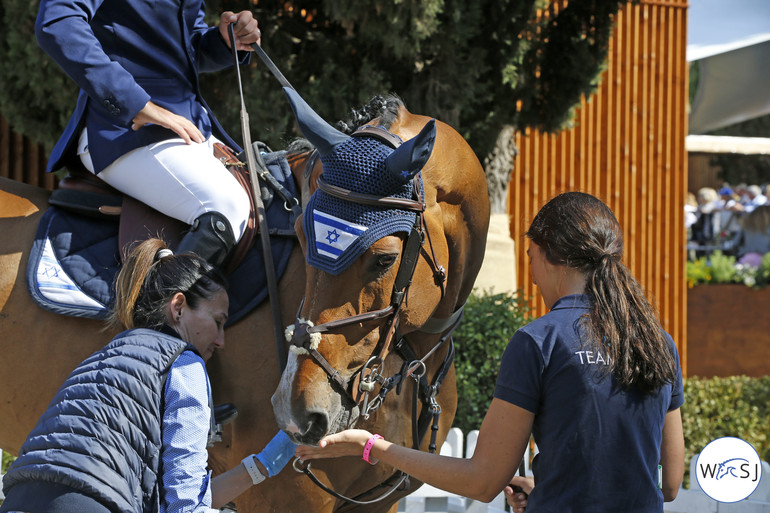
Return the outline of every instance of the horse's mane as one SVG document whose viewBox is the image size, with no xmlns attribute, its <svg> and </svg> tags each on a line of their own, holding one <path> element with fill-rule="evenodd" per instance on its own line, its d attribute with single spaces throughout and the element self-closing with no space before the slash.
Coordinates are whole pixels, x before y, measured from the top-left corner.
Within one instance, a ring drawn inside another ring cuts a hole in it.
<svg viewBox="0 0 770 513">
<path fill-rule="evenodd" d="M 403 100 L 395 94 L 391 93 L 384 95 L 377 95 L 371 98 L 368 103 L 356 109 L 351 109 L 350 115 L 347 120 L 341 120 L 336 123 L 334 127 L 342 132 L 350 135 L 359 127 L 368 123 L 374 119 L 379 117 L 379 125 L 388 130 L 393 123 L 397 119 L 399 110 L 404 104 Z M 313 145 L 304 138 L 298 138 L 293 140 L 288 144 L 287 151 L 291 154 L 300 153 L 314 149 Z"/>
</svg>

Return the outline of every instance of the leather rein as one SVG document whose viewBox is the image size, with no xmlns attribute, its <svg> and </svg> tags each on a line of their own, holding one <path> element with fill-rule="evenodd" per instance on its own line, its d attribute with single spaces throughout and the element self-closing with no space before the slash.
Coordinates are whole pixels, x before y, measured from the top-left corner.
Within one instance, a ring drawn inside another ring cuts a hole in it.
<svg viewBox="0 0 770 513">
<path fill-rule="evenodd" d="M 453 362 L 454 350 L 451 334 L 462 319 L 463 306 L 447 319 L 431 319 L 418 331 L 443 335 L 437 343 L 420 359 L 399 330 L 400 312 L 420 256 L 424 255 L 433 270 L 434 281 L 441 290 L 441 299 L 445 296 L 446 271 L 437 261 L 430 234 L 423 216 L 426 207 L 419 172 L 413 180 L 414 199 L 386 197 L 357 193 L 328 183 L 320 175 L 317 184 L 321 191 L 346 201 L 383 208 L 393 208 L 415 212 L 415 221 L 404 243 L 400 265 L 396 275 L 389 305 L 382 309 L 366 312 L 316 325 L 297 316 L 291 339 L 291 346 L 309 354 L 326 373 L 330 381 L 351 403 L 360 405 L 362 418 L 368 419 L 382 404 L 388 394 L 393 390 L 399 395 L 407 378 L 415 379 L 412 407 L 412 434 L 413 448 L 418 450 L 429 424 L 431 428 L 429 451 L 435 453 L 441 408 L 436 399 L 441 385 Z M 366 363 L 346 381 L 342 376 L 317 349 L 317 343 L 312 342 L 314 334 L 332 333 L 344 327 L 371 322 L 383 323 L 382 330 L 385 334 Z M 326 486 L 312 473 L 310 463 L 303 467 L 295 460 L 294 469 L 305 474 L 320 487 L 338 499 L 361 505 L 371 504 L 386 498 L 408 481 L 409 475 L 399 471 L 382 484 L 353 498 L 344 496 Z M 372 136 L 396 149 L 401 142 L 398 137 L 382 128 L 367 125 L 358 129 L 352 136 Z M 448 340 L 449 348 L 432 384 L 428 382 L 426 360 Z M 391 345 L 404 362 L 399 372 L 387 378 L 381 373 L 385 360 L 391 351 Z M 375 499 L 362 501 L 362 497 L 383 486 L 391 488 Z M 309 180 L 318 156 L 316 151 L 307 162 L 305 179 Z M 423 408 L 418 413 L 418 402 L 422 402 Z M 379 384 L 379 390 L 375 395 L 375 389 Z M 426 240 L 428 249 L 424 248 Z"/>
</svg>

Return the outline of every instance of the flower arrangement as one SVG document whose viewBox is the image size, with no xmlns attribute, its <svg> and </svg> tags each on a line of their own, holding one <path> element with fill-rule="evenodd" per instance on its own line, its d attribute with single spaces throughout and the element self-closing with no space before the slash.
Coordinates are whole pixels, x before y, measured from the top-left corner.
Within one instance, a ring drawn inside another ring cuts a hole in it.
<svg viewBox="0 0 770 513">
<path fill-rule="evenodd" d="M 757 266 L 748 263 L 738 262 L 735 256 L 724 255 L 721 251 L 716 251 L 709 256 L 706 256 L 687 262 L 686 272 L 688 287 L 692 288 L 694 286 L 700 284 L 741 283 L 749 287 L 760 289 L 770 284 L 770 253 L 765 254 Z"/>
</svg>

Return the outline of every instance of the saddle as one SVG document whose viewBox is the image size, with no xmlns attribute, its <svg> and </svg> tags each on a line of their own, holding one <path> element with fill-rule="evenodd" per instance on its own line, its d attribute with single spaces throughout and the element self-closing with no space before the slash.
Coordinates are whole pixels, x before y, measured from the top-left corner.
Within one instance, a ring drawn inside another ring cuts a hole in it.
<svg viewBox="0 0 770 513">
<path fill-rule="evenodd" d="M 41 217 L 28 260 L 26 278 L 29 293 L 38 306 L 52 312 L 69 316 L 104 319 L 115 300 L 114 279 L 121 266 L 127 247 L 151 236 L 162 235 L 173 249 L 188 226 L 166 216 L 113 189 L 86 170 L 75 170 L 62 180 L 50 199 L 51 206 Z M 270 255 L 266 255 L 262 244 L 253 244 L 258 226 L 254 208 L 249 229 L 233 252 L 224 269 L 228 274 L 230 303 L 228 325 L 236 322 L 268 297 L 266 263 L 272 260 L 276 281 L 282 276 L 297 241 L 294 223 L 301 210 L 286 151 L 272 152 L 268 150 L 261 153 L 268 171 L 260 174 L 260 194 L 263 199 Z M 230 150 L 223 146 L 217 150 L 217 155 L 232 164 L 227 167 L 238 172 L 239 181 L 245 189 L 250 177 Z"/>
<path fill-rule="evenodd" d="M 128 255 L 133 246 L 151 237 L 161 236 L 173 249 L 177 246 L 189 226 L 181 221 L 174 219 L 115 189 L 82 166 L 73 165 L 67 168 L 68 173 L 59 183 L 59 187 L 51 193 L 49 204 L 90 217 L 113 220 L 119 223 L 119 244 L 121 257 Z M 229 256 L 225 270 L 229 274 L 241 263 L 253 243 L 258 230 L 256 211 L 256 203 L 252 190 L 248 170 L 231 149 L 223 144 L 217 142 L 214 146 L 214 154 L 226 167 L 242 186 L 248 195 L 250 204 L 250 212 L 246 228 L 242 237 Z M 261 187 L 263 202 L 267 205 L 272 199 L 273 194 L 267 187 Z"/>
</svg>

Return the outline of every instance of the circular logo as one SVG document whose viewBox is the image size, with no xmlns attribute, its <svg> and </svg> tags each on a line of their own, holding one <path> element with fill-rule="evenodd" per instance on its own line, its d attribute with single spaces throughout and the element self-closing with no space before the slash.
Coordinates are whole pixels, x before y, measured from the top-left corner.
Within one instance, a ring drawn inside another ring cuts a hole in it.
<svg viewBox="0 0 770 513">
<path fill-rule="evenodd" d="M 756 450 L 750 444 L 739 438 L 731 437 L 723 437 L 710 442 L 698 456 L 696 463 L 697 482 L 701 488 L 708 496 L 717 501 L 727 503 L 737 502 L 751 495 L 758 485 L 761 477 L 761 460 Z"/>
</svg>

